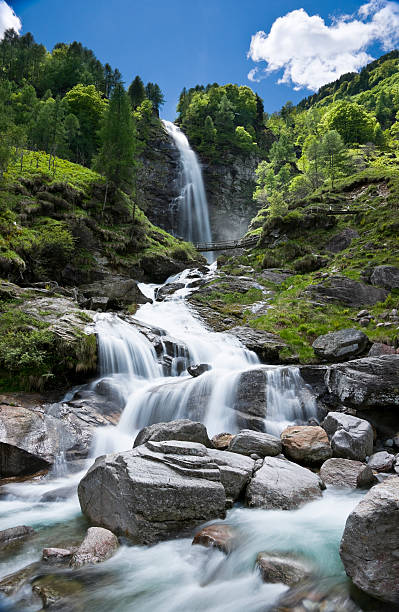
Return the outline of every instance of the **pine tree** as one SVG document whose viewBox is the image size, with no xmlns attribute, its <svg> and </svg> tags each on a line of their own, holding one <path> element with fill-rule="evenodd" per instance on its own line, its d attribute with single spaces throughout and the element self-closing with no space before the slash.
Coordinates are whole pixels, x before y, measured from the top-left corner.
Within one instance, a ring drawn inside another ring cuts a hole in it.
<svg viewBox="0 0 399 612">
<path fill-rule="evenodd" d="M 158 84 L 149 82 L 146 86 L 145 90 L 147 98 L 152 102 L 154 109 L 155 113 L 159 116 L 159 108 L 165 103 L 165 99 L 163 94 Z"/>
<path fill-rule="evenodd" d="M 142 79 L 137 75 L 131 84 L 128 90 L 128 94 L 131 102 L 131 104 L 134 110 L 143 102 L 146 97 L 146 91 Z"/>
</svg>

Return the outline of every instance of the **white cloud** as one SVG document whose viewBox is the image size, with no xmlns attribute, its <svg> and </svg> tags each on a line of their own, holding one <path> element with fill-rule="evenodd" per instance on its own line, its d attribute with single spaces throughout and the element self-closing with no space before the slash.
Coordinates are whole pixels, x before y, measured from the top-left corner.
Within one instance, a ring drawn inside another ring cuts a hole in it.
<svg viewBox="0 0 399 612">
<path fill-rule="evenodd" d="M 373 59 L 367 50 L 372 44 L 379 43 L 386 52 L 399 44 L 399 3 L 385 0 L 372 0 L 360 7 L 357 17 L 346 15 L 335 19 L 329 26 L 320 15 L 310 15 L 302 8 L 288 13 L 274 22 L 268 34 L 263 31 L 257 32 L 252 38 L 248 57 L 257 62 L 266 62 L 267 66 L 262 70 L 258 67 L 252 69 L 248 75 L 249 80 L 258 82 L 262 78 L 275 71 L 283 70 L 283 75 L 278 82 L 293 85 L 296 90 L 306 88 L 316 91 L 324 84 L 335 80 L 344 73 L 357 71 Z"/>
<path fill-rule="evenodd" d="M 21 21 L 15 14 L 11 7 L 4 0 L 0 0 L 0 40 L 3 38 L 4 32 L 8 29 L 12 28 L 19 33 L 22 27 Z"/>
</svg>

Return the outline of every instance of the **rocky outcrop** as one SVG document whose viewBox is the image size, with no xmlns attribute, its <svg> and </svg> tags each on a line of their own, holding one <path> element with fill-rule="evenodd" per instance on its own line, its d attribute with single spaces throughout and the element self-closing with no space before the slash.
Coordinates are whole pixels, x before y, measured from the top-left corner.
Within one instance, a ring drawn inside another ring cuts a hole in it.
<svg viewBox="0 0 399 612">
<path fill-rule="evenodd" d="M 349 228 L 344 228 L 342 231 L 334 235 L 330 238 L 328 242 L 325 246 L 325 250 L 329 251 L 333 253 L 338 253 L 344 250 L 350 246 L 353 240 L 359 238 L 359 234 L 356 230 Z"/>
<path fill-rule="evenodd" d="M 119 545 L 118 540 L 115 535 L 108 530 L 100 527 L 91 527 L 88 530 L 85 538 L 73 555 L 70 563 L 71 567 L 76 569 L 88 564 L 95 564 L 103 562 L 112 556 L 116 551 Z"/>
<path fill-rule="evenodd" d="M 312 571 L 310 567 L 304 560 L 295 558 L 284 554 L 262 552 L 257 555 L 256 565 L 260 572 L 263 581 L 267 583 L 282 583 L 291 586 L 298 584 L 303 580 L 310 577 Z"/>
<path fill-rule="evenodd" d="M 241 430 L 238 434 L 234 436 L 229 445 L 228 450 L 233 453 L 237 453 L 248 456 L 255 454 L 261 457 L 280 455 L 282 448 L 281 441 L 275 436 L 265 433 L 258 432 L 250 430 Z"/>
<path fill-rule="evenodd" d="M 289 458 L 299 463 L 310 465 L 318 465 L 327 459 L 331 457 L 332 453 L 331 447 L 326 433 L 323 428 L 316 426 L 289 426 L 281 433 L 281 438 L 284 454 Z"/>
<path fill-rule="evenodd" d="M 196 533 L 192 542 L 193 545 L 201 545 L 210 548 L 216 548 L 227 554 L 229 554 L 237 545 L 238 536 L 236 530 L 231 525 L 218 523 L 202 528 L 198 533 Z"/>
<path fill-rule="evenodd" d="M 126 277 L 108 274 L 103 280 L 79 287 L 79 301 L 82 306 L 95 310 L 99 310 L 103 311 L 124 309 L 133 304 L 143 304 L 151 302 L 139 289 L 137 281 Z"/>
<path fill-rule="evenodd" d="M 373 453 L 373 431 L 371 425 L 365 420 L 349 415 L 337 412 L 330 412 L 325 419 L 322 424 L 329 437 L 334 456 L 344 458 L 363 461 Z"/>
<path fill-rule="evenodd" d="M 348 459 L 338 458 L 330 458 L 321 467 L 320 472 L 320 476 L 324 483 L 335 487 L 356 489 L 357 488 L 368 488 L 377 482 L 377 481 L 370 467 L 362 462 Z"/>
<path fill-rule="evenodd" d="M 388 265 L 381 265 L 374 268 L 371 274 L 370 280 L 371 284 L 380 287 L 382 287 L 388 290 L 397 289 L 399 288 L 399 268 L 394 266 Z"/>
<path fill-rule="evenodd" d="M 138 434 L 134 442 L 134 448 L 143 444 L 149 441 L 160 442 L 171 440 L 187 441 L 202 444 L 207 447 L 212 447 L 205 427 L 202 423 L 192 421 L 188 419 L 182 419 L 164 423 L 157 423 L 143 428 Z"/>
<path fill-rule="evenodd" d="M 240 326 L 238 327 L 234 327 L 228 330 L 228 333 L 235 336 L 249 350 L 253 351 L 263 363 L 276 364 L 280 363 L 285 360 L 280 357 L 280 353 L 284 348 L 288 348 L 286 344 L 278 335 L 246 326 Z"/>
<path fill-rule="evenodd" d="M 394 604 L 399 605 L 399 559 L 398 555 L 399 543 L 399 514 L 398 507 L 399 493 L 399 477 L 392 477 L 373 487 L 351 513 L 347 520 L 341 543 L 340 553 L 346 572 L 352 579 L 355 585 L 370 595 Z"/>
<path fill-rule="evenodd" d="M 352 307 L 371 306 L 384 301 L 387 297 L 389 292 L 384 289 L 379 288 L 342 276 L 332 276 L 318 284 L 309 286 L 305 291 L 318 299 L 323 299 L 342 303 Z"/>
<path fill-rule="evenodd" d="M 247 488 L 246 499 L 248 506 L 269 509 L 291 510 L 297 508 L 307 502 L 321 497 L 322 483 L 319 477 L 308 469 L 291 462 L 281 457 L 265 457 L 262 466 L 255 474 Z"/>
<path fill-rule="evenodd" d="M 368 337 L 361 331 L 357 329 L 344 329 L 335 332 L 331 332 L 325 335 L 320 336 L 314 341 L 312 345 L 316 355 L 323 361 L 344 361 L 364 354 L 367 350 L 370 344 Z"/>
</svg>

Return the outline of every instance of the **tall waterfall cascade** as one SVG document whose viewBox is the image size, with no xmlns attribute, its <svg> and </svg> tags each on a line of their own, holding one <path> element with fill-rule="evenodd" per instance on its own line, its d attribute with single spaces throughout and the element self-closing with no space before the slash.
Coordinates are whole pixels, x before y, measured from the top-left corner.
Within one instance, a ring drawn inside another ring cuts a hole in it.
<svg viewBox="0 0 399 612">
<path fill-rule="evenodd" d="M 176 147 L 179 151 L 181 168 L 179 178 L 179 184 L 180 194 L 176 199 L 178 223 L 177 232 L 180 237 L 186 240 L 196 243 L 211 243 L 211 231 L 209 217 L 208 205 L 201 168 L 197 156 L 190 146 L 187 138 L 180 128 L 170 121 L 163 120 L 163 124 L 167 132 L 174 142 Z"/>
</svg>

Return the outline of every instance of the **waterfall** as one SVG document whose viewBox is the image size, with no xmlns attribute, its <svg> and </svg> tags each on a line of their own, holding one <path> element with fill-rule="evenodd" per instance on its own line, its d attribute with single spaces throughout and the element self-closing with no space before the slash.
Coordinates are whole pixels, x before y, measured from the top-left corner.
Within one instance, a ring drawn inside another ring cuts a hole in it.
<svg viewBox="0 0 399 612">
<path fill-rule="evenodd" d="M 179 152 L 180 156 L 181 169 L 179 180 L 180 194 L 176 200 L 178 211 L 178 232 L 179 236 L 189 241 L 196 243 L 211 243 L 211 232 L 209 218 L 208 206 L 202 174 L 201 168 L 195 153 L 191 148 L 185 135 L 174 123 L 164 120 L 163 124 L 167 132 L 173 140 Z"/>
</svg>

